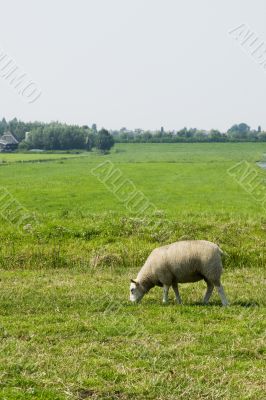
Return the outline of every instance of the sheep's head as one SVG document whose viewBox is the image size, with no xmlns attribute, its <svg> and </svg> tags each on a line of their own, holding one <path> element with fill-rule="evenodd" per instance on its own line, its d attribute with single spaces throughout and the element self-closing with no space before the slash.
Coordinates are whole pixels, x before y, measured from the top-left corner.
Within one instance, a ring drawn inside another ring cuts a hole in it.
<svg viewBox="0 0 266 400">
<path fill-rule="evenodd" d="M 140 285 L 140 283 L 135 280 L 131 279 L 130 288 L 130 301 L 135 302 L 140 302 L 145 293 L 145 292 L 144 288 Z"/>
</svg>

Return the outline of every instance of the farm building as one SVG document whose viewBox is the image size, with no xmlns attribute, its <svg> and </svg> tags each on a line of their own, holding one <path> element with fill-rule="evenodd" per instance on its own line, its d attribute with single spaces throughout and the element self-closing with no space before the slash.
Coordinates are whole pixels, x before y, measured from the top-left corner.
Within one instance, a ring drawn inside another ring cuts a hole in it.
<svg viewBox="0 0 266 400">
<path fill-rule="evenodd" d="M 5 132 L 0 138 L 0 152 L 11 152 L 17 149 L 18 145 L 19 142 L 17 140 L 13 135 L 11 132 Z"/>
</svg>

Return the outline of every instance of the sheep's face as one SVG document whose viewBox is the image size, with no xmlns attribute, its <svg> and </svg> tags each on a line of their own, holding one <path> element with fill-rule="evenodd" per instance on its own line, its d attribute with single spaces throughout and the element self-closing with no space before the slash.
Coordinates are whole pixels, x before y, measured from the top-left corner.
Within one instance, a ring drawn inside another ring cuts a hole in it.
<svg viewBox="0 0 266 400">
<path fill-rule="evenodd" d="M 140 302 L 140 301 L 144 295 L 145 294 L 144 290 L 140 284 L 136 281 L 132 279 L 131 278 L 130 291 L 130 301 L 135 302 Z"/>
</svg>

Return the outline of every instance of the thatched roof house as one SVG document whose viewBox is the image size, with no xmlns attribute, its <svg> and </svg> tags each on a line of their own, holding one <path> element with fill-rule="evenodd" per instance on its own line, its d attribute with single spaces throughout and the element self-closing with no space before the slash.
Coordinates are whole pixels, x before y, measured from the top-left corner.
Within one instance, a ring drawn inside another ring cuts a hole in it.
<svg viewBox="0 0 266 400">
<path fill-rule="evenodd" d="M 0 152 L 8 152 L 13 151 L 17 149 L 19 143 L 16 138 L 15 138 L 11 132 L 5 132 L 0 138 Z"/>
</svg>

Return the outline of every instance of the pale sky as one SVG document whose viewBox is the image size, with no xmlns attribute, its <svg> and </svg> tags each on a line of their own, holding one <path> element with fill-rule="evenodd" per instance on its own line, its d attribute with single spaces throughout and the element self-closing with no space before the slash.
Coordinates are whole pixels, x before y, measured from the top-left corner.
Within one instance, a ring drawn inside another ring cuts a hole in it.
<svg viewBox="0 0 266 400">
<path fill-rule="evenodd" d="M 179 129 L 185 126 L 205 129 L 216 128 L 226 131 L 233 123 L 245 122 L 255 128 L 260 124 L 266 130 L 266 72 L 227 32 L 242 24 L 247 24 L 266 44 L 266 0 L 44 0 L 0 0 L 1 10 L 0 37 L 0 54 L 3 50 L 41 88 L 42 94 L 35 103 L 28 105 L 4 79 L 0 77 L 0 116 L 9 119 L 16 117 L 25 121 L 36 120 L 48 121 L 57 120 L 62 122 L 103 126 L 109 129 L 129 128 L 158 129 L 163 126 L 167 129 Z"/>
</svg>

